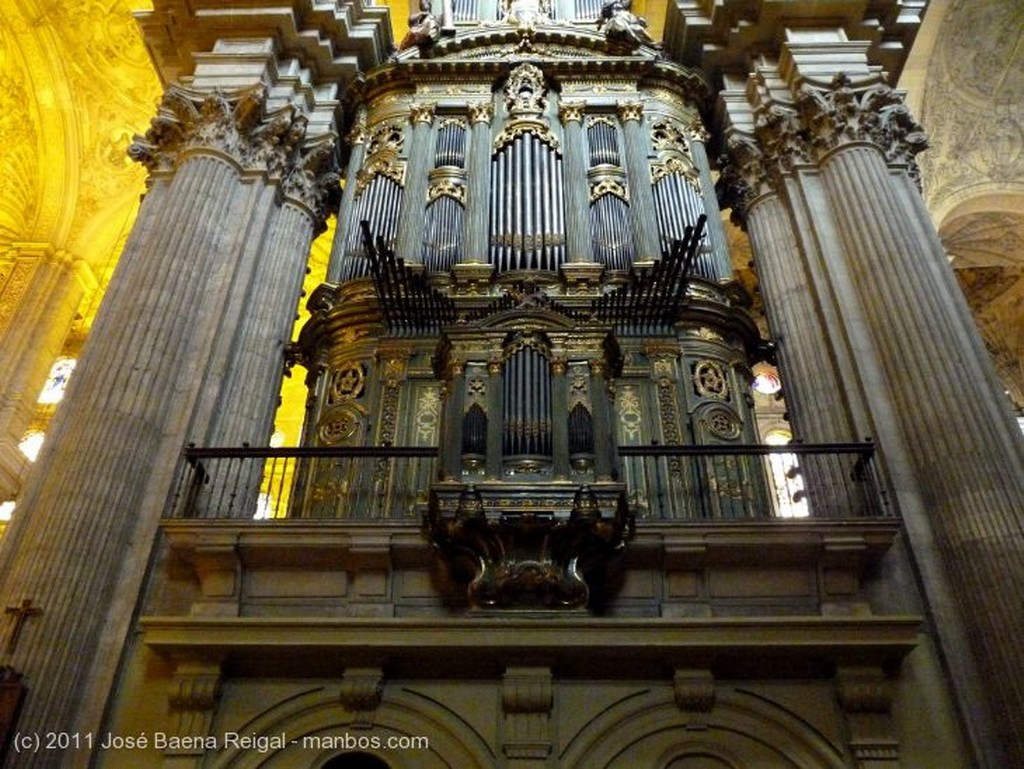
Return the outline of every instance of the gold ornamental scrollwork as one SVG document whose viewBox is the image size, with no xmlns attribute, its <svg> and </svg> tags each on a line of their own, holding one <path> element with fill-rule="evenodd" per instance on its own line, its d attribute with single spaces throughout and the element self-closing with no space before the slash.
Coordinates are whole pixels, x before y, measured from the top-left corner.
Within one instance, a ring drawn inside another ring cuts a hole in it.
<svg viewBox="0 0 1024 769">
<path fill-rule="evenodd" d="M 411 124 L 423 123 L 430 125 L 433 121 L 436 110 L 436 105 L 432 103 L 420 104 L 422 103 L 412 103 L 409 108 L 409 120 Z"/>
<path fill-rule="evenodd" d="M 468 113 L 470 122 L 474 124 L 479 123 L 485 123 L 489 124 L 493 119 L 494 111 L 493 105 L 489 103 L 483 104 L 472 104 L 468 106 Z"/>
<path fill-rule="evenodd" d="M 505 127 L 494 140 L 493 150 L 498 151 L 518 137 L 531 132 L 551 147 L 555 152 L 560 152 L 560 142 L 548 126 L 539 119 L 535 120 L 521 120 Z"/>
<path fill-rule="evenodd" d="M 454 179 L 450 178 L 443 178 L 431 184 L 427 191 L 427 200 L 428 204 L 433 202 L 443 196 L 449 197 L 461 204 L 465 206 L 466 190 L 465 186 Z"/>
<path fill-rule="evenodd" d="M 642 122 L 644 114 L 644 103 L 641 101 L 620 101 L 617 105 L 617 112 L 621 121 L 626 122 L 633 121 Z"/>
<path fill-rule="evenodd" d="M 586 106 L 585 102 L 577 101 L 562 101 L 559 106 L 559 117 L 562 125 L 572 122 L 582 123 L 584 117 Z"/>
<path fill-rule="evenodd" d="M 621 183 L 615 179 L 605 178 L 591 185 L 590 190 L 590 203 L 594 203 L 602 197 L 609 194 L 613 195 L 625 202 L 629 204 L 629 196 L 628 189 Z"/>
<path fill-rule="evenodd" d="M 697 394 L 708 398 L 723 400 L 727 398 L 729 394 L 728 380 L 725 371 L 720 363 L 710 360 L 705 360 L 697 363 L 694 368 L 693 381 Z"/>
</svg>

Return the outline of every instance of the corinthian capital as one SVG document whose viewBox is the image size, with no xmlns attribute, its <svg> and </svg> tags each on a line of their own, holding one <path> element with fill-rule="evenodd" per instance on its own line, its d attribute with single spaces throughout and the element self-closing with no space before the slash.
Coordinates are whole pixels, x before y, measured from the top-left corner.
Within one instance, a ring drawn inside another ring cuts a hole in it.
<svg viewBox="0 0 1024 769">
<path fill-rule="evenodd" d="M 340 198 L 340 167 L 337 150 L 337 138 L 333 135 L 327 134 L 296 148 L 293 157 L 289 159 L 288 169 L 283 179 L 282 188 L 285 196 L 305 207 L 313 216 L 315 230 L 319 233 L 325 229 L 327 216 L 337 209 Z"/>
<path fill-rule="evenodd" d="M 913 167 L 915 155 L 927 148 L 927 139 L 924 130 L 913 118 L 904 102 L 904 94 L 884 84 L 875 85 L 865 90 L 855 90 L 851 81 L 845 74 L 841 73 L 835 76 L 827 89 L 816 89 L 805 83 L 798 91 L 796 102 L 813 147 L 820 156 L 846 143 L 865 142 L 877 145 L 890 162 L 906 164 Z"/>
<path fill-rule="evenodd" d="M 733 218 L 742 221 L 751 202 L 762 194 L 771 191 L 764 155 L 757 142 L 753 138 L 740 134 L 733 134 L 728 137 L 724 153 L 719 159 L 721 173 L 716 189 L 720 204 L 724 208 L 729 207 L 733 208 Z"/>
<path fill-rule="evenodd" d="M 171 172 L 191 153 L 204 151 L 231 159 L 242 169 L 263 172 L 280 177 L 288 171 L 288 162 L 305 137 L 308 119 L 289 106 L 266 115 L 266 88 L 261 86 L 232 93 L 196 91 L 174 85 L 167 90 L 145 136 L 137 136 L 129 149 L 130 156 L 147 167 L 152 172 Z"/>
</svg>

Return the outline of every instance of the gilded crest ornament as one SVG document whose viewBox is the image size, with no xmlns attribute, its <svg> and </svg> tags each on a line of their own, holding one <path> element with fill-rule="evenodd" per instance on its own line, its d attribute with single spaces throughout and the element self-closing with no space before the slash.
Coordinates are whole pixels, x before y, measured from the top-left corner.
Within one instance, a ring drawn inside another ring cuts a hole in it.
<svg viewBox="0 0 1024 769">
<path fill-rule="evenodd" d="M 694 369 L 693 380 L 696 392 L 703 397 L 724 400 L 729 394 L 727 377 L 721 365 L 717 361 L 705 360 L 698 363 Z"/>
</svg>

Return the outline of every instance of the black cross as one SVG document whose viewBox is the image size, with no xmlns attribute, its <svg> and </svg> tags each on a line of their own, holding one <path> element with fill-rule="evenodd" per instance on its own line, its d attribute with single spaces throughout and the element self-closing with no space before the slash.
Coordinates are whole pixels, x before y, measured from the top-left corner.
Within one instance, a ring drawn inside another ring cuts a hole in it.
<svg viewBox="0 0 1024 769">
<path fill-rule="evenodd" d="M 24 624 L 27 618 L 42 614 L 43 610 L 37 607 L 32 607 L 32 599 L 23 599 L 19 606 L 10 606 L 5 608 L 5 614 L 16 616 L 13 629 L 8 639 L 5 650 L 9 654 L 14 652 L 18 640 Z"/>
</svg>

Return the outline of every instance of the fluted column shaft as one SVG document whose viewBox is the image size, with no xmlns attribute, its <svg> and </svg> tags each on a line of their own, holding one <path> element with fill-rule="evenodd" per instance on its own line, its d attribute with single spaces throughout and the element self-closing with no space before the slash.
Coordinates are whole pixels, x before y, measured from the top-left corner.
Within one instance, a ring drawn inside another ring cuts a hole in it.
<svg viewBox="0 0 1024 769">
<path fill-rule="evenodd" d="M 616 473 L 617 443 L 612 421 L 611 409 L 606 372 L 606 365 L 604 361 L 590 361 L 590 394 L 591 398 L 595 448 L 594 459 L 594 474 L 597 481 L 611 480 Z"/>
<path fill-rule="evenodd" d="M 397 228 L 396 251 L 403 259 L 414 262 L 421 261 L 423 242 L 428 175 L 432 165 L 432 123 L 434 112 L 433 105 L 414 105 L 409 116 L 413 126 L 409 152 L 404 197 Z"/>
<path fill-rule="evenodd" d="M 647 142 L 642 129 L 643 113 L 643 102 L 623 104 L 619 105 L 619 116 L 622 121 L 627 177 L 629 185 L 630 202 L 629 209 L 637 252 L 634 261 L 652 261 L 661 257 L 661 250 L 657 219 L 652 213 L 656 210 L 651 183 L 651 176 Z"/>
<path fill-rule="evenodd" d="M 10 314 L 0 318 L 0 371 L 4 372 L 0 381 L 0 500 L 14 499 L 19 487 L 19 477 L 26 461 L 17 446 L 35 415 L 38 394 L 45 383 L 51 364 L 57 358 L 86 285 L 95 282 L 85 265 L 76 262 L 66 253 L 53 251 L 48 245 L 20 243 L 14 245 L 15 259 L 7 290 L 18 294 L 0 297 L 4 305 L 11 308 Z"/>
<path fill-rule="evenodd" d="M 237 292 L 239 326 L 235 334 L 223 336 L 234 339 L 219 388 L 212 381 L 206 391 L 218 393 L 217 405 L 209 419 L 210 426 L 205 443 L 213 446 L 264 445 L 269 440 L 284 370 L 284 350 L 290 340 L 304 275 L 304 270 L 313 237 L 314 221 L 309 209 L 287 201 L 275 209 L 256 251 L 256 261 L 250 272 L 251 283 Z"/>
<path fill-rule="evenodd" d="M 565 479 L 569 477 L 570 470 L 569 457 L 568 413 L 569 387 L 567 376 L 567 368 L 565 359 L 557 359 L 551 362 L 552 384 L 552 407 L 551 411 L 552 429 L 553 474 L 556 479 Z"/>
<path fill-rule="evenodd" d="M 578 224 L 566 228 L 566 258 L 569 263 L 593 261 L 591 244 L 590 207 L 587 174 L 589 164 L 583 132 L 584 105 L 577 103 L 562 103 L 559 114 L 563 125 L 564 145 L 565 203 L 569 218 Z"/>
<path fill-rule="evenodd" d="M 29 599 L 44 612 L 27 623 L 8 662 L 24 673 L 31 693 L 18 724 L 25 731 L 98 732 L 165 502 L 172 486 L 181 448 L 191 437 L 207 435 L 206 404 L 219 401 L 227 365 L 249 366 L 274 356 L 261 351 L 255 320 L 245 320 L 246 299 L 274 289 L 257 283 L 294 282 L 294 276 L 270 275 L 261 260 L 268 223 L 276 213 L 279 178 L 310 191 L 310 167 L 294 178 L 289 174 L 303 156 L 304 120 L 287 110 L 260 132 L 237 118 L 261 107 L 262 93 L 249 90 L 232 97 L 170 89 L 159 121 L 172 109 L 182 130 L 171 134 L 156 127 L 133 145 L 133 154 L 152 170 L 150 187 L 47 441 L 24 487 L 15 518 L 0 547 L 0 599 L 5 607 Z M 246 385 L 223 419 L 224 435 L 238 428 L 253 403 L 264 407 L 278 379 Z M 7 766 L 86 765 L 88 754 L 74 756 L 15 754 L 8 756 Z M 292 249 L 305 256 L 309 237 L 277 242 L 289 264 L 302 264 Z M 316 158 L 333 157 L 320 143 Z"/>
<path fill-rule="evenodd" d="M 770 192 L 754 200 L 746 211 L 746 224 L 758 271 L 760 289 L 769 323 L 776 343 L 787 409 L 794 436 L 806 442 L 849 442 L 858 438 L 844 400 L 844 391 L 838 378 L 832 341 L 816 304 L 816 291 L 785 206 L 777 193 Z"/>
<path fill-rule="evenodd" d="M 45 612 L 26 625 L 10 662 L 25 673 L 31 691 L 18 725 L 27 730 L 75 729 L 80 724 L 95 732 L 97 724 L 81 724 L 93 683 L 113 676 L 110 652 L 119 644 L 103 632 L 105 621 L 131 607 L 149 552 L 130 549 L 131 541 L 151 542 L 161 512 L 152 499 L 168 489 L 197 391 L 188 381 L 201 373 L 224 294 L 215 290 L 230 270 L 214 255 L 226 253 L 239 173 L 220 159 L 198 156 L 185 162 L 171 181 L 155 183 L 143 204 L 137 224 L 67 392 L 33 472 L 27 478 L 19 508 L 0 552 L 4 605 L 29 598 Z M 16 753 L 8 758 L 8 766 L 41 766 L 39 757 Z M 131 594 L 118 588 L 131 584 Z"/>
<path fill-rule="evenodd" d="M 486 446 L 486 478 L 491 479 L 500 479 L 502 475 L 504 415 L 503 363 L 496 361 L 490 361 L 488 365 L 487 406 L 488 416 Z"/>
<path fill-rule="evenodd" d="M 467 161 L 467 190 L 465 223 L 466 231 L 466 247 L 463 253 L 463 260 L 468 263 L 481 264 L 489 262 L 489 248 L 488 239 L 491 163 L 491 122 L 493 115 L 492 104 L 470 106 L 470 145 Z"/>
<path fill-rule="evenodd" d="M 955 298 L 957 287 L 937 239 L 921 237 L 921 208 L 909 199 L 912 190 L 891 171 L 877 146 L 849 145 L 834 152 L 821 163 L 823 181 L 830 197 L 854 288 L 867 323 L 905 457 L 916 480 L 917 494 L 923 497 L 939 557 L 968 638 L 996 727 L 996 742 L 1003 746 L 1003 765 L 1024 765 L 1024 726 L 1018 705 L 1024 700 L 1024 652 L 1018 642 L 1024 633 L 1024 618 L 1018 600 L 1024 589 L 1024 470 L 1020 452 L 1021 436 L 995 383 L 990 360 L 979 352 L 980 345 L 966 341 L 962 301 Z M 945 618 L 958 625 L 951 608 L 933 599 L 941 635 Z M 929 574 L 936 567 L 925 553 L 922 566 L 927 587 Z M 958 414 L 956 430 L 949 429 L 949 414 Z M 951 662 L 962 678 L 967 677 L 958 660 Z"/>
</svg>

